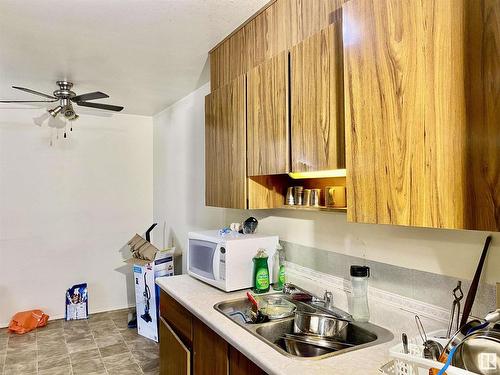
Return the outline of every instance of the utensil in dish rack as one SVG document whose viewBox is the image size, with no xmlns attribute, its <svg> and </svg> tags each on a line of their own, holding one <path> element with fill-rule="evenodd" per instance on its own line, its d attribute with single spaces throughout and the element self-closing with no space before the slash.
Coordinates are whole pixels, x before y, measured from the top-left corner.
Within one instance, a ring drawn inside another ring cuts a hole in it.
<svg viewBox="0 0 500 375">
<path fill-rule="evenodd" d="M 409 354 L 408 339 L 406 333 L 402 333 L 402 341 L 404 354 Z"/>
<path fill-rule="evenodd" d="M 484 245 L 477 268 L 474 277 L 467 295 L 462 316 L 460 323 L 460 327 L 466 325 L 472 308 L 478 287 L 479 282 L 482 270 L 488 250 L 492 237 L 488 236 L 485 241 Z"/>
<path fill-rule="evenodd" d="M 437 361 L 441 355 L 443 348 L 441 344 L 436 341 L 428 339 L 424 328 L 419 316 L 415 314 L 415 319 L 417 326 L 418 331 L 423 343 L 424 349 L 423 354 L 426 359 L 436 360 Z"/>
<path fill-rule="evenodd" d="M 456 286 L 452 291 L 454 299 L 452 305 L 449 324 L 446 336 L 448 340 L 451 336 L 452 331 L 455 324 L 454 330 L 458 332 L 459 328 L 461 306 L 460 301 L 462 300 L 464 295 L 461 286 L 461 281 L 458 281 Z"/>
</svg>

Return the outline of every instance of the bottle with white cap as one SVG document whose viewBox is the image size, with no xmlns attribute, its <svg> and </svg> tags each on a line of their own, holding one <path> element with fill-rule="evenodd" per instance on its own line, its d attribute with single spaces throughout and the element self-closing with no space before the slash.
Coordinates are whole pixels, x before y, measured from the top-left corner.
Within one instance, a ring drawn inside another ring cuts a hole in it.
<svg viewBox="0 0 500 375">
<path fill-rule="evenodd" d="M 352 311 L 351 315 L 355 321 L 364 322 L 368 322 L 370 317 L 367 295 L 368 279 L 370 275 L 370 271 L 369 267 L 365 266 L 352 265 L 350 269 L 351 280 L 352 290 Z"/>
</svg>

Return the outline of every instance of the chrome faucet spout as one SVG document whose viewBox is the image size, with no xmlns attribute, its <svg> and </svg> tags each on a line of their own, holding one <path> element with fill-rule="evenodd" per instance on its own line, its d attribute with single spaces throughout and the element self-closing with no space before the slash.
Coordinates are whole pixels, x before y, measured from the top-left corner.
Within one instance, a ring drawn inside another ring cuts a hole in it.
<svg viewBox="0 0 500 375">
<path fill-rule="evenodd" d="M 333 295 L 331 291 L 325 290 L 323 298 L 320 297 L 294 284 L 290 283 L 285 283 L 285 284 L 283 288 L 283 293 L 286 294 L 293 294 L 293 290 L 296 290 L 302 293 L 306 294 L 310 296 L 313 302 L 322 302 L 324 303 L 326 307 L 333 306 Z"/>
<path fill-rule="evenodd" d="M 333 293 L 327 290 L 325 290 L 324 296 L 323 301 L 324 299 L 325 307 L 328 309 L 330 309 L 334 307 L 333 294 Z"/>
<path fill-rule="evenodd" d="M 323 298 L 319 297 L 316 295 L 294 284 L 290 283 L 285 283 L 282 292 L 288 295 L 292 295 L 295 290 L 298 293 L 302 293 L 310 296 L 311 298 L 310 302 L 304 302 L 312 305 L 316 308 L 321 310 L 321 309 L 333 314 L 338 317 L 347 320 L 352 320 L 352 316 L 348 313 L 334 306 L 333 294 L 331 291 L 325 290 Z"/>
</svg>

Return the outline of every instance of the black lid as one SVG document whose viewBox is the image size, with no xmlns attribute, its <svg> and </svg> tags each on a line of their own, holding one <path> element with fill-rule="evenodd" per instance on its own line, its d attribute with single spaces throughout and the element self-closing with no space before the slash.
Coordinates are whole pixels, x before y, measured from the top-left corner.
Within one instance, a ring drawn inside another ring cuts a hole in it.
<svg viewBox="0 0 500 375">
<path fill-rule="evenodd" d="M 352 265 L 351 264 L 350 271 L 350 275 L 354 277 L 369 277 L 370 275 L 370 268 L 366 266 Z"/>
</svg>

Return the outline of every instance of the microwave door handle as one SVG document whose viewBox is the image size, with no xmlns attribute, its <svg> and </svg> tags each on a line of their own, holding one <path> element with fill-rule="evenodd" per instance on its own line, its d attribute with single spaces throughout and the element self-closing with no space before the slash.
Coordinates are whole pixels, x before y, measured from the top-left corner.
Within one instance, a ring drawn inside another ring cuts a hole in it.
<svg viewBox="0 0 500 375">
<path fill-rule="evenodd" d="M 213 274 L 214 280 L 219 280 L 219 276 L 220 256 L 220 245 L 217 245 L 213 257 Z"/>
</svg>

